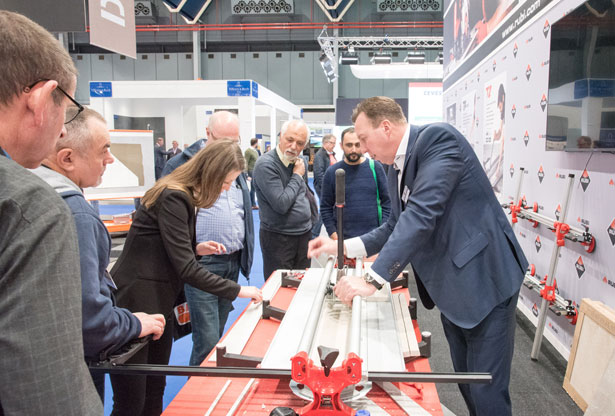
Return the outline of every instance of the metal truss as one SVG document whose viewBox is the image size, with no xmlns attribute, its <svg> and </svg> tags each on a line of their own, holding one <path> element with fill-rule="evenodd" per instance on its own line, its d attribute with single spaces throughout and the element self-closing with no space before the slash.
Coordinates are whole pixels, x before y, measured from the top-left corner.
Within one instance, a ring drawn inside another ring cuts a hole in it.
<svg viewBox="0 0 615 416">
<path fill-rule="evenodd" d="M 339 49 L 352 47 L 356 49 L 361 48 L 373 49 L 380 48 L 394 48 L 417 49 L 443 49 L 443 37 L 435 36 L 395 37 L 383 36 L 381 37 L 348 37 L 326 38 L 329 42 L 337 41 Z M 321 42 L 320 37 L 318 42 Z"/>
</svg>

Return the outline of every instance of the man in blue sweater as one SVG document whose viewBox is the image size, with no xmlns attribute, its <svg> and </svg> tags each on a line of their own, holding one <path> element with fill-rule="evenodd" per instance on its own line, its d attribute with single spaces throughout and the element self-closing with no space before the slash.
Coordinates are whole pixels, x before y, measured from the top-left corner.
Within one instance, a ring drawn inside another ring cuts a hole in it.
<svg viewBox="0 0 615 416">
<path fill-rule="evenodd" d="M 115 285 L 111 277 L 106 271 L 110 256 L 111 241 L 108 231 L 94 209 L 84 198 L 83 188 L 100 185 L 107 164 L 113 163 L 114 159 L 109 150 L 111 142 L 104 118 L 94 111 L 87 108 L 70 123 L 66 125 L 67 135 L 60 138 L 51 154 L 33 172 L 55 189 L 68 205 L 72 213 L 76 225 L 79 247 L 80 265 L 82 289 L 82 317 L 84 354 L 86 361 L 97 361 L 105 359 L 108 355 L 133 339 L 151 334 L 157 339 L 162 335 L 165 324 L 164 317 L 159 314 L 151 315 L 139 312 L 134 313 L 114 305 L 112 294 Z M 92 373 L 93 380 L 100 396 L 104 401 L 104 373 Z M 67 120 L 72 116 L 70 107 L 67 111 Z"/>
<path fill-rule="evenodd" d="M 335 207 L 336 198 L 335 185 L 335 171 L 340 168 L 345 171 L 345 199 L 344 216 L 347 220 L 343 224 L 344 238 L 350 238 L 362 235 L 376 228 L 381 224 L 387 221 L 391 210 L 391 206 L 385 172 L 380 162 L 366 159 L 361 152 L 359 139 L 352 127 L 342 131 L 341 144 L 345 158 L 326 169 L 321 189 L 320 212 L 328 235 L 333 239 L 337 239 L 337 213 Z"/>
</svg>

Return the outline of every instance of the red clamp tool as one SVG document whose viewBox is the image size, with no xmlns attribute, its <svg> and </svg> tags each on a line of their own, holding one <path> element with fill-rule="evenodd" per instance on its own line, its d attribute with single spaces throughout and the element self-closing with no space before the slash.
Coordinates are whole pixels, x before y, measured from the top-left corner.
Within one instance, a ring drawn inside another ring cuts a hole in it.
<svg viewBox="0 0 615 416">
<path fill-rule="evenodd" d="M 553 225 L 554 225 L 554 231 L 556 235 L 556 241 L 558 246 L 564 246 L 565 244 L 565 235 L 570 231 L 570 227 L 567 223 L 559 222 L 555 221 Z"/>
<path fill-rule="evenodd" d="M 339 354 L 339 350 L 325 347 L 319 345 L 318 350 L 322 367 L 315 365 L 306 352 L 302 350 L 292 358 L 292 379 L 309 387 L 314 396 L 313 401 L 300 410 L 299 415 L 317 416 L 344 415 L 351 416 L 355 414 L 355 410 L 344 404 L 341 400 L 341 393 L 347 386 L 356 384 L 361 381 L 362 359 L 354 353 L 350 352 L 340 367 L 332 368 Z"/>
</svg>

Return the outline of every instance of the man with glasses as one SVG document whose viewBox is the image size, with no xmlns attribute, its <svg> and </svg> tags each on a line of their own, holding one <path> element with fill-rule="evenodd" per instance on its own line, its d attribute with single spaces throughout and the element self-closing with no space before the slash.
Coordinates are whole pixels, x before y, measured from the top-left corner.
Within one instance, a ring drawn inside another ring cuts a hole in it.
<svg viewBox="0 0 615 416">
<path fill-rule="evenodd" d="M 103 409 L 83 358 L 81 299 L 81 285 L 78 248 L 74 222 L 67 206 L 53 190 L 25 168 L 36 168 L 55 147 L 58 138 L 66 134 L 64 126 L 66 106 L 76 104 L 76 113 L 82 108 L 72 99 L 75 89 L 77 71 L 69 55 L 45 29 L 21 15 L 0 10 L 0 132 L 0 294 L 0 415 L 101 415 Z"/>
<path fill-rule="evenodd" d="M 199 209 L 196 224 L 196 235 L 197 243 L 206 242 L 210 249 L 207 255 L 202 256 L 199 262 L 211 272 L 237 282 L 240 270 L 248 280 L 251 271 L 254 243 L 254 230 L 250 195 L 245 172 L 240 175 L 228 191 L 223 191 L 212 207 L 207 209 Z M 233 310 L 232 302 L 185 284 L 185 295 L 189 306 L 192 328 L 193 347 L 190 359 L 190 365 L 200 365 L 222 336 L 229 313 Z M 218 111 L 211 116 L 206 130 L 208 139 L 208 143 L 223 139 L 229 139 L 239 143 L 239 119 L 236 114 L 226 111 Z M 197 143 L 169 161 L 167 165 L 178 162 L 184 163 L 195 153 L 193 148 Z M 165 168 L 163 176 L 172 171 Z"/>
</svg>

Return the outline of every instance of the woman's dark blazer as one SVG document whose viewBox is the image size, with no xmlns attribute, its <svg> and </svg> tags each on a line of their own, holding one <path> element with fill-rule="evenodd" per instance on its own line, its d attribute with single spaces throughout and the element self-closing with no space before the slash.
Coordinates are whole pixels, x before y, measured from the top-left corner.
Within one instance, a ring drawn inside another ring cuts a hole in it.
<svg viewBox="0 0 615 416">
<path fill-rule="evenodd" d="M 122 253 L 111 272 L 118 288 L 116 295 L 118 305 L 135 312 L 160 313 L 169 317 L 185 283 L 220 297 L 232 300 L 236 298 L 241 288 L 239 284 L 211 273 L 198 263 L 195 252 L 196 242 L 195 236 L 196 210 L 189 197 L 182 191 L 166 189 L 160 195 L 154 205 L 147 209 L 143 204 L 138 210 L 132 224 Z"/>
</svg>

